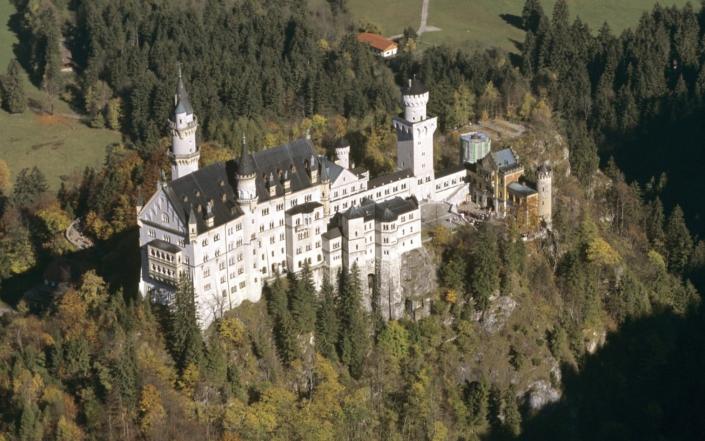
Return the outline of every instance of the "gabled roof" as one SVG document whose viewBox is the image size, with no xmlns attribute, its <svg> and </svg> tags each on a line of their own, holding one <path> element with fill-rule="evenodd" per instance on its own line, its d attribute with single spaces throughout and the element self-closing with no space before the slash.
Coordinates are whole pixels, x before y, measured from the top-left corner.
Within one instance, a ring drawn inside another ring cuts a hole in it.
<svg viewBox="0 0 705 441">
<path fill-rule="evenodd" d="M 383 52 L 397 47 L 397 43 L 381 35 L 367 32 L 357 34 L 357 39 L 359 42 L 367 44 L 375 49 Z"/>
</svg>

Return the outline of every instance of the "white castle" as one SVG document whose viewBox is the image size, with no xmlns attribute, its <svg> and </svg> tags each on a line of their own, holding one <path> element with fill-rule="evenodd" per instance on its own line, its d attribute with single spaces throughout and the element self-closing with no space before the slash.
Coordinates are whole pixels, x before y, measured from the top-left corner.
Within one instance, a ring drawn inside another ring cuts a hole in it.
<svg viewBox="0 0 705 441">
<path fill-rule="evenodd" d="M 198 169 L 199 149 L 195 139 L 198 123 L 180 74 L 173 118 L 170 122 L 173 142 L 170 157 L 173 166 L 171 183 L 162 178 L 156 191 L 146 203 L 137 207 L 141 254 L 140 293 L 168 301 L 183 277 L 188 277 L 193 285 L 201 325 L 206 326 L 228 309 L 236 307 L 246 299 L 255 302 L 260 299 L 264 283 L 282 274 L 301 271 L 307 262 L 318 284 L 326 271 L 334 280 L 339 270 L 357 264 L 368 298 L 375 282 L 383 294 L 380 307 L 385 318 L 399 318 L 405 311 L 399 282 L 403 255 L 422 246 L 420 204 L 429 201 L 447 201 L 454 204 L 467 198 L 466 171 L 462 164 L 438 178 L 434 173 L 433 137 L 438 120 L 426 114 L 429 92 L 418 80 L 411 80 L 402 91 L 404 114 L 393 119 L 397 135 L 397 171 L 371 179 L 367 170 L 351 167 L 349 144 L 343 140 L 338 143 L 335 162 L 317 153 L 309 140 L 304 139 L 251 154 L 245 141 L 239 158 Z"/>
</svg>

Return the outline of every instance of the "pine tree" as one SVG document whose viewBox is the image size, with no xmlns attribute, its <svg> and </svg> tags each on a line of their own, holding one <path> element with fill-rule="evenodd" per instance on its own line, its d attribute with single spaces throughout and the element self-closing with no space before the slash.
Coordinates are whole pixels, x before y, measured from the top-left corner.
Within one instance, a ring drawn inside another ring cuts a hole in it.
<svg viewBox="0 0 705 441">
<path fill-rule="evenodd" d="M 22 81 L 20 74 L 20 66 L 16 59 L 12 59 L 8 65 L 6 77 L 1 82 L 4 106 L 9 113 L 22 113 L 26 110 L 27 102 Z"/>
<path fill-rule="evenodd" d="M 197 316 L 193 285 L 191 279 L 183 274 L 182 279 L 176 292 L 171 312 L 170 329 L 170 348 L 178 369 L 182 372 L 190 365 L 200 366 L 203 354 L 203 342 L 197 320 Z"/>
<path fill-rule="evenodd" d="M 545 15 L 541 4 L 540 0 L 526 0 L 522 12 L 522 25 L 524 30 L 528 33 L 536 33 L 542 20 L 543 20 Z"/>
<path fill-rule="evenodd" d="M 13 190 L 13 200 L 16 205 L 20 207 L 25 207 L 34 204 L 39 198 L 48 188 L 46 179 L 41 171 L 35 166 L 30 169 L 25 167 L 18 173 Z"/>
<path fill-rule="evenodd" d="M 478 245 L 473 252 L 471 261 L 472 265 L 472 271 L 469 284 L 472 295 L 475 301 L 475 306 L 477 310 L 484 311 L 489 307 L 489 299 L 499 287 L 499 271 L 501 262 L 500 260 L 496 234 L 493 228 L 487 224 L 483 224 L 478 235 Z"/>
<path fill-rule="evenodd" d="M 316 315 L 316 305 L 315 288 L 309 264 L 305 263 L 303 269 L 298 277 L 291 277 L 289 289 L 289 302 L 295 329 L 297 333 L 307 333 L 314 330 Z"/>
<path fill-rule="evenodd" d="M 355 378 L 359 378 L 362 373 L 363 364 L 368 345 L 368 337 L 365 317 L 362 307 L 362 300 L 359 271 L 357 264 L 353 264 L 352 270 L 349 274 L 344 268 L 339 279 L 340 289 L 340 331 L 338 347 L 341 361 L 348 366 L 351 375 Z"/>
<path fill-rule="evenodd" d="M 326 272 L 323 277 L 321 288 L 319 295 L 319 300 L 316 318 L 316 345 L 318 352 L 332 360 L 337 359 L 336 346 L 339 329 L 339 320 L 337 312 L 338 302 L 334 286 L 330 283 L 330 278 Z"/>
<path fill-rule="evenodd" d="M 665 233 L 666 237 L 666 249 L 668 253 L 668 266 L 670 270 L 681 275 L 686 269 L 689 261 L 693 246 L 693 240 L 687 227 L 685 221 L 684 214 L 680 206 L 676 205 L 671 213 L 667 224 Z"/>
</svg>

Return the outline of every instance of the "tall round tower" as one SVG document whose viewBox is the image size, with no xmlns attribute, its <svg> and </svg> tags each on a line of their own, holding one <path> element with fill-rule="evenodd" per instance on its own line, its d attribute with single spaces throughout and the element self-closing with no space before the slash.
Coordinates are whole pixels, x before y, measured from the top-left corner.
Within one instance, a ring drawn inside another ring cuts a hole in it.
<svg viewBox="0 0 705 441">
<path fill-rule="evenodd" d="M 257 203 L 258 198 L 256 186 L 256 167 L 253 156 L 249 153 L 245 137 L 243 134 L 243 143 L 241 155 L 236 165 L 235 173 L 236 171 L 237 202 L 243 209 L 248 208 L 253 211 Z"/>
<path fill-rule="evenodd" d="M 426 119 L 426 108 L 429 98 L 429 91 L 421 82 L 415 79 L 409 79 L 408 86 L 402 89 L 402 98 L 404 109 L 404 118 L 409 122 L 418 122 Z"/>
<path fill-rule="evenodd" d="M 544 163 L 537 169 L 537 187 L 539 202 L 538 212 L 540 220 L 544 222 L 550 229 L 552 222 L 552 171 L 551 167 Z"/>
<path fill-rule="evenodd" d="M 337 141 L 335 148 L 336 158 L 335 163 L 340 166 L 346 169 L 350 169 L 350 158 L 349 160 L 350 152 L 350 144 L 346 139 L 342 138 Z"/>
<path fill-rule="evenodd" d="M 181 70 L 179 66 L 178 76 L 179 74 L 177 90 L 175 96 L 175 107 L 173 119 L 169 121 L 172 137 L 172 150 L 170 153 L 170 157 L 172 164 L 172 181 L 198 170 L 198 165 L 200 154 L 196 141 L 196 134 L 198 126 L 198 122 L 191 105 L 190 100 L 182 79 Z"/>
</svg>

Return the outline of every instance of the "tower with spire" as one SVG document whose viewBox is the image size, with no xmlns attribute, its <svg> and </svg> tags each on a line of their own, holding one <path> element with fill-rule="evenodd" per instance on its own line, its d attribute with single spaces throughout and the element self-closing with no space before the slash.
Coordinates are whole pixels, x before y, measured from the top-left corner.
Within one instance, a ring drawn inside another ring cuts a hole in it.
<svg viewBox="0 0 705 441">
<path fill-rule="evenodd" d="M 172 180 L 176 180 L 193 172 L 198 170 L 198 165 L 200 154 L 196 141 L 196 134 L 198 126 L 198 122 L 191 105 L 188 93 L 184 85 L 181 72 L 181 68 L 179 65 L 178 72 L 178 84 L 175 96 L 175 107 L 173 119 L 169 121 L 172 137 L 172 149 L 170 153 L 170 157 L 172 165 Z"/>
<path fill-rule="evenodd" d="M 243 134 L 241 156 L 237 162 L 235 171 L 236 191 L 237 202 L 243 210 L 248 207 L 252 212 L 257 204 L 258 198 L 256 184 L 256 167 L 253 156 L 249 152 L 245 136 Z"/>
</svg>

